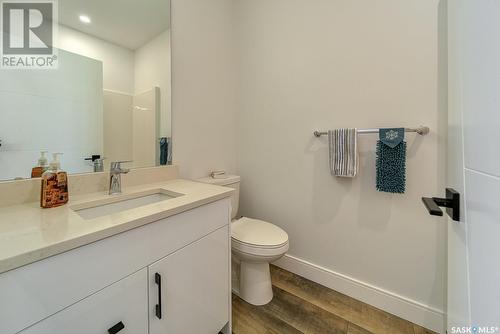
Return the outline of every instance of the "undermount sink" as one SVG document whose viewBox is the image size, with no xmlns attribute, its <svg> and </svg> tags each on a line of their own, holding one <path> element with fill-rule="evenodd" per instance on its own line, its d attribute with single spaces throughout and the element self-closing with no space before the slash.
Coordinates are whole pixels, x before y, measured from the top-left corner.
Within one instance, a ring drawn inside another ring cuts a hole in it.
<svg viewBox="0 0 500 334">
<path fill-rule="evenodd" d="M 163 189 L 155 189 L 150 191 L 116 196 L 111 196 L 108 198 L 96 201 L 76 205 L 71 207 L 71 209 L 84 219 L 89 220 L 125 211 L 142 207 L 148 205 L 169 200 L 184 195 L 182 194 L 173 192 Z"/>
</svg>

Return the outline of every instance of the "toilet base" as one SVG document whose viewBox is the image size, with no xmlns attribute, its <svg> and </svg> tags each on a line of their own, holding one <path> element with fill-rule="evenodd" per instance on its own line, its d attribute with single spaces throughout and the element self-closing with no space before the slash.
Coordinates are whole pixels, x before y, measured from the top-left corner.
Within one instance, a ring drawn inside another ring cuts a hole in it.
<svg viewBox="0 0 500 334">
<path fill-rule="evenodd" d="M 259 306 L 267 304 L 273 299 L 273 294 L 272 287 L 269 264 L 268 262 L 249 262 L 241 261 L 240 264 L 239 287 L 239 297 L 253 305 Z"/>
</svg>

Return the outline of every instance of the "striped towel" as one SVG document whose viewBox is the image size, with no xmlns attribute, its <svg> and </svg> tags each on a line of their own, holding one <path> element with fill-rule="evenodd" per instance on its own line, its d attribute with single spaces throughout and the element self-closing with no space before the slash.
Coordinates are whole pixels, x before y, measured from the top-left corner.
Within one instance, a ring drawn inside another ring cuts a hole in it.
<svg viewBox="0 0 500 334">
<path fill-rule="evenodd" d="M 349 177 L 353 178 L 357 175 L 358 165 L 357 129 L 352 128 L 350 129 L 347 128 L 343 129 L 339 129 L 328 131 L 329 149 L 329 162 L 332 175 L 342 177 Z"/>
</svg>

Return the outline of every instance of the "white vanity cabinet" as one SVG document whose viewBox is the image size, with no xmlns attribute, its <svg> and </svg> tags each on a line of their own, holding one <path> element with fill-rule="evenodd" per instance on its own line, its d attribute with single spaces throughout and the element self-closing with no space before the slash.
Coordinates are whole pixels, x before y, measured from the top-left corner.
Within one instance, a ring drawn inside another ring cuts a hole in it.
<svg viewBox="0 0 500 334">
<path fill-rule="evenodd" d="M 0 274 L 0 334 L 7 334 L 94 334 L 157 334 L 171 333 L 176 334 L 217 334 L 222 328 L 229 329 L 230 315 L 230 200 L 226 198 L 117 234 L 101 240 L 19 268 Z M 161 318 L 157 310 L 161 299 Z"/>
</svg>

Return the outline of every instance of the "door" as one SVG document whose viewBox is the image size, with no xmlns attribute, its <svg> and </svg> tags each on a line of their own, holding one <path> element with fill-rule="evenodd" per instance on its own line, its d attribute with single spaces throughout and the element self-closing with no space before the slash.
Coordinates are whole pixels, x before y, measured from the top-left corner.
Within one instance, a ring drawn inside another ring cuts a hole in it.
<svg viewBox="0 0 500 334">
<path fill-rule="evenodd" d="M 155 263 L 149 267 L 150 334 L 163 334 L 167 333 L 184 334 L 211 334 L 218 333 L 229 321 L 230 284 L 229 279 L 229 250 L 228 225 Z"/>
<path fill-rule="evenodd" d="M 460 191 L 463 197 L 461 222 L 448 221 L 448 280 L 447 325 L 449 333 L 457 333 L 457 327 L 477 327 L 476 331 L 472 328 L 472 333 L 496 333 L 500 324 L 500 185 L 500 14 L 500 0 L 448 0 L 449 116 L 448 123 L 448 185 Z"/>
</svg>

